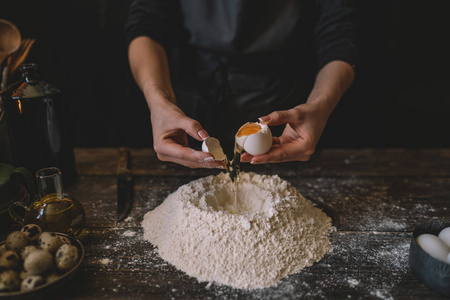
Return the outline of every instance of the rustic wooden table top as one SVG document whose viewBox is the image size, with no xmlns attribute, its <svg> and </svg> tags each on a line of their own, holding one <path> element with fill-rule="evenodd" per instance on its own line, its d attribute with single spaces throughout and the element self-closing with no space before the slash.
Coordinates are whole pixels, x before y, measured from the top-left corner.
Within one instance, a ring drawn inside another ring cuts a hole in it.
<svg viewBox="0 0 450 300">
<path fill-rule="evenodd" d="M 193 170 L 170 163 L 159 162 L 151 149 L 132 149 L 133 171 L 135 178 L 133 209 L 124 222 L 116 222 L 116 174 L 118 149 L 105 148 L 75 150 L 79 181 L 65 190 L 82 203 L 86 211 L 88 232 L 83 241 L 86 251 L 86 256 L 81 268 L 69 283 L 52 295 L 54 299 L 292 299 L 306 298 L 313 299 L 405 299 L 445 299 L 419 281 L 409 268 L 408 255 L 412 231 L 418 225 L 429 220 L 450 219 L 450 149 L 405 150 L 401 149 L 361 149 L 357 150 L 329 149 L 321 151 L 310 162 L 261 165 L 244 165 L 242 170 L 266 174 L 276 174 L 290 182 L 307 198 L 330 216 L 337 231 L 331 234 L 333 250 L 320 261 L 296 274 L 282 280 L 277 287 L 254 291 L 238 290 L 228 287 L 201 283 L 179 271 L 161 259 L 151 244 L 143 240 L 143 231 L 140 224 L 145 213 L 159 205 L 169 193 L 174 192 L 179 186 L 201 177 L 218 173 L 218 170 Z M 6 230 L 2 230 L 2 236 L 18 228 L 7 221 Z"/>
</svg>

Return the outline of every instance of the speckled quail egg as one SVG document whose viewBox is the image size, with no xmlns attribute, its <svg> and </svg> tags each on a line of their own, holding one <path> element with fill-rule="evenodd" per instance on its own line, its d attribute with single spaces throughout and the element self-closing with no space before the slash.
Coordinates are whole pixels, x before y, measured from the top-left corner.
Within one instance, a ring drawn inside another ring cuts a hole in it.
<svg viewBox="0 0 450 300">
<path fill-rule="evenodd" d="M 432 256 L 442 261 L 446 262 L 448 256 L 450 251 L 450 249 L 441 239 L 436 236 L 432 234 L 420 234 L 416 239 L 417 244 L 426 252 Z"/>
<path fill-rule="evenodd" d="M 439 232 L 438 236 L 448 247 L 450 247 L 450 227 L 448 227 L 440 231 L 440 234 Z"/>
<path fill-rule="evenodd" d="M 61 239 L 62 240 L 63 244 L 67 244 L 71 245 L 71 241 L 68 237 L 62 236 L 58 236 L 60 240 Z"/>
<path fill-rule="evenodd" d="M 51 253 L 53 254 L 57 251 L 60 246 L 64 244 L 64 242 L 56 233 L 50 232 L 45 232 L 41 233 L 38 239 L 39 244 L 42 249 L 47 250 Z"/>
<path fill-rule="evenodd" d="M 39 275 L 44 273 L 48 271 L 52 268 L 53 264 L 53 258 L 49 251 L 45 250 L 39 250 L 31 253 L 28 256 L 24 262 L 24 268 L 28 275 Z"/>
<path fill-rule="evenodd" d="M 7 270 L 0 273 L 0 291 L 10 291 L 16 289 L 20 286 L 20 279 L 19 274 L 15 271 L 11 270 Z"/>
<path fill-rule="evenodd" d="M 271 132 L 269 128 L 266 124 L 262 123 L 250 123 L 250 122 L 243 125 L 238 131 L 235 137 L 236 143 L 248 153 L 252 155 L 260 155 L 266 153 L 271 149 L 272 143 L 272 136 Z"/>
<path fill-rule="evenodd" d="M 30 242 L 37 240 L 39 236 L 42 232 L 41 228 L 38 225 L 34 224 L 28 224 L 24 226 L 23 226 L 21 230 L 22 233 L 27 237 Z"/>
<path fill-rule="evenodd" d="M 24 262 L 25 260 L 29 255 L 30 254 L 35 251 L 39 250 L 39 248 L 37 246 L 33 245 L 27 245 L 22 249 L 20 253 L 20 256 Z"/>
<path fill-rule="evenodd" d="M 55 272 L 50 272 L 52 273 L 47 274 L 45 278 L 46 283 L 50 283 L 54 282 L 60 278 L 60 275 L 59 274 Z"/>
<path fill-rule="evenodd" d="M 55 258 L 55 262 L 57 269 L 64 272 L 69 270 L 74 267 L 77 263 L 79 259 L 79 256 L 77 247 L 67 244 L 65 244 L 60 247 L 56 253 Z"/>
<path fill-rule="evenodd" d="M 33 276 L 26 277 L 21 283 L 21 291 L 28 291 L 32 290 L 41 285 L 45 283 L 45 281 L 43 277 L 38 275 L 31 275 Z"/>
<path fill-rule="evenodd" d="M 202 146 L 202 151 L 204 152 L 211 153 L 216 161 L 223 161 L 227 158 L 225 154 L 224 153 L 219 141 L 215 138 L 211 137 L 208 137 L 203 141 Z"/>
<path fill-rule="evenodd" d="M 17 267 L 20 259 L 18 254 L 15 252 L 10 250 L 6 250 L 0 257 L 0 268 L 11 269 L 13 269 Z"/>
<path fill-rule="evenodd" d="M 26 235 L 19 231 L 14 231 L 7 236 L 5 244 L 7 250 L 11 250 L 16 252 L 19 253 L 29 242 L 26 236 Z"/>
</svg>

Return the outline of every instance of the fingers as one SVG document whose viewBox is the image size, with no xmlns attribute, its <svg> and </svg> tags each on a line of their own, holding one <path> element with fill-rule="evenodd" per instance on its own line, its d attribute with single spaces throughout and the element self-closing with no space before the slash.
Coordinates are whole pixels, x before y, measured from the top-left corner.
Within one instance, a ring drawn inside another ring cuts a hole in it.
<svg viewBox="0 0 450 300">
<path fill-rule="evenodd" d="M 192 168 L 223 168 L 222 162 L 215 161 L 211 154 L 200 151 L 196 151 L 193 149 L 178 144 L 174 142 L 168 141 L 158 149 L 155 148 L 158 158 L 162 161 L 168 161 L 176 163 Z"/>
<path fill-rule="evenodd" d="M 252 157 L 250 161 L 252 164 L 275 163 L 291 161 L 308 161 L 311 157 L 315 150 L 314 146 L 307 142 L 300 139 L 298 139 L 288 143 L 277 145 L 271 149 L 268 153 L 261 155 Z"/>
<path fill-rule="evenodd" d="M 188 117 L 185 117 L 180 120 L 179 126 L 185 130 L 187 134 L 200 141 L 202 141 L 206 139 L 209 135 L 199 122 L 195 120 Z"/>
<path fill-rule="evenodd" d="M 276 111 L 266 116 L 261 117 L 260 116 L 259 121 L 265 123 L 270 126 L 280 125 L 297 121 L 298 119 L 298 114 L 294 113 L 293 109 L 290 110 Z"/>
</svg>

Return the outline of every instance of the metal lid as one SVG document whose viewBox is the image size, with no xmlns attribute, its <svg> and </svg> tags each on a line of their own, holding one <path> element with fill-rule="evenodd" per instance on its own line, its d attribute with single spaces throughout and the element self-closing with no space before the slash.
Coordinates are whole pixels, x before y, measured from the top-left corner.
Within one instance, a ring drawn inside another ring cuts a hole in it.
<svg viewBox="0 0 450 300">
<path fill-rule="evenodd" d="M 11 93 L 11 99 L 18 99 L 23 100 L 36 98 L 40 98 L 56 94 L 60 92 L 57 88 L 39 79 L 37 72 L 37 65 L 33 63 L 29 63 L 20 66 L 20 70 L 22 74 L 22 82 Z"/>
</svg>

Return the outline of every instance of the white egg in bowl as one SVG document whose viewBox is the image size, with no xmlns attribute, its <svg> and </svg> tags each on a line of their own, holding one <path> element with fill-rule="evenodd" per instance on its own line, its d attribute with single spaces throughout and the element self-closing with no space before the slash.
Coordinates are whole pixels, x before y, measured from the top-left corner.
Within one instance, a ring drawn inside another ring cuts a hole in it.
<svg viewBox="0 0 450 300">
<path fill-rule="evenodd" d="M 248 122 L 241 127 L 238 131 L 235 137 L 236 144 L 243 149 L 248 153 L 252 155 L 259 155 L 267 153 L 271 149 L 272 143 L 272 136 L 271 132 L 269 128 L 266 124 L 256 122 L 254 123 Z"/>
</svg>

